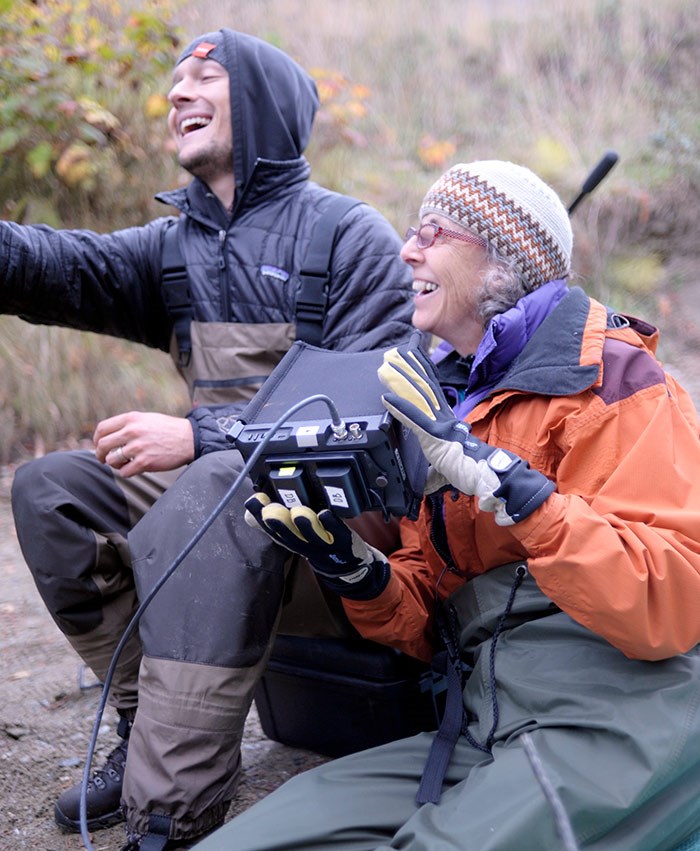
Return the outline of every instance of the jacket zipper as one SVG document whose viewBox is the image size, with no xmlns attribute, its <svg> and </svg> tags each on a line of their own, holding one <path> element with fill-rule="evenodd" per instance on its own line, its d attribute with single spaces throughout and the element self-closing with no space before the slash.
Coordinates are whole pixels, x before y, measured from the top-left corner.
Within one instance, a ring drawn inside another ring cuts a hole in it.
<svg viewBox="0 0 700 851">
<path fill-rule="evenodd" d="M 428 497 L 431 503 L 432 513 L 430 527 L 430 539 L 438 555 L 443 561 L 449 571 L 461 574 L 457 568 L 450 550 L 447 537 L 444 515 L 444 498 L 442 493 L 433 493 Z"/>
<path fill-rule="evenodd" d="M 228 288 L 225 274 L 226 266 L 224 256 L 224 246 L 227 234 L 225 230 L 219 230 L 218 235 L 219 244 L 218 247 L 218 263 L 219 277 L 220 295 L 221 313 L 224 322 L 231 322 L 231 317 L 230 294 Z"/>
</svg>

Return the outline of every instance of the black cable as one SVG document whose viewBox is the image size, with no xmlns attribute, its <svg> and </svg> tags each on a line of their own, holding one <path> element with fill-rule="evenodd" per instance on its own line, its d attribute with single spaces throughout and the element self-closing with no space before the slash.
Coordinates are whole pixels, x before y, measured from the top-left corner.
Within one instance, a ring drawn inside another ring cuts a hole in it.
<svg viewBox="0 0 700 851">
<path fill-rule="evenodd" d="M 291 407 L 275 422 L 243 467 L 229 489 L 212 511 L 209 516 L 173 561 L 138 607 L 116 647 L 105 676 L 102 694 L 95 718 L 87 752 L 80 793 L 80 831 L 84 846 L 87 851 L 95 851 L 91 842 L 87 825 L 87 788 L 99 729 L 117 662 L 126 643 L 131 636 L 145 610 L 156 594 L 200 540 L 235 494 L 272 438 L 283 424 L 301 408 L 318 401 L 324 402 L 328 405 L 334 425 L 340 428 L 343 424 L 334 402 L 325 394 L 316 394 L 302 400 Z"/>
<path fill-rule="evenodd" d="M 379 492 L 372 488 L 368 488 L 368 491 L 371 497 L 373 497 L 377 506 L 381 509 L 382 513 L 383 520 L 388 523 L 390 520 L 390 513 L 385 501 L 382 496 Z"/>
</svg>

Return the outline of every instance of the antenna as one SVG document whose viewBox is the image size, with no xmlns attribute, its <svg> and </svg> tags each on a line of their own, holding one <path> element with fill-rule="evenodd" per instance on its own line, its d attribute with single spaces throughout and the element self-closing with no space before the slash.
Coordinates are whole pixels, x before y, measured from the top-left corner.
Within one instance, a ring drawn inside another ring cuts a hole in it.
<svg viewBox="0 0 700 851">
<path fill-rule="evenodd" d="M 584 197 L 589 194 L 600 184 L 617 162 L 619 158 L 617 153 L 611 150 L 605 153 L 604 155 L 588 176 L 585 181 L 578 196 L 573 201 L 568 208 L 568 212 L 570 216 Z"/>
</svg>

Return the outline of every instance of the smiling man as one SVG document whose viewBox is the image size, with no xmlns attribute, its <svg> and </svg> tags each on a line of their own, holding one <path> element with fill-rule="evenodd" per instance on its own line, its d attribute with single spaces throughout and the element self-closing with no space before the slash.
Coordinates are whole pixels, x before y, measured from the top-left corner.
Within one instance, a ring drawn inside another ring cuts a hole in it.
<svg viewBox="0 0 700 851">
<path fill-rule="evenodd" d="M 42 323 L 106 333 L 172 352 L 191 389 L 192 411 L 184 418 L 143 411 L 120 412 L 96 425 L 95 452 L 55 452 L 18 468 L 13 487 L 13 511 L 22 551 L 50 613 L 76 651 L 101 680 L 138 602 L 167 570 L 228 491 L 244 462 L 226 439 L 227 430 L 296 338 L 296 303 L 302 266 L 311 237 L 337 195 L 311 182 L 304 152 L 319 102 L 312 78 L 286 54 L 259 39 L 227 29 L 197 37 L 179 56 L 172 82 L 168 123 L 181 165 L 194 176 L 189 186 L 157 196 L 181 213 L 109 235 L 0 222 L 0 310 Z M 110 694 L 123 740 L 94 775 L 87 791 L 88 828 L 94 831 L 126 818 L 128 850 L 186 848 L 222 821 L 239 783 L 241 731 L 265 663 L 282 603 L 288 554 L 245 525 L 242 504 L 252 490 L 248 481 L 154 598 L 121 655 Z M 336 232 L 321 344 L 328 349 L 355 350 L 387 348 L 410 334 L 410 270 L 400 259 L 401 240 L 387 221 L 367 204 L 356 204 L 342 217 Z M 175 228 L 187 275 L 187 287 L 163 273 L 163 249 L 169 229 Z M 54 815 L 66 830 L 79 830 L 79 786 L 61 793 Z M 311 572 L 294 571 L 296 580 L 314 582 Z"/>
<path fill-rule="evenodd" d="M 232 156 L 233 146 L 229 89 L 229 76 L 224 66 L 208 55 L 217 49 L 215 44 L 204 42 L 195 49 L 194 53 L 179 63 L 175 71 L 169 97 L 172 107 L 168 119 L 168 126 L 175 141 L 178 159 L 181 166 L 207 184 L 228 210 L 232 208 L 235 184 L 232 168 Z"/>
</svg>

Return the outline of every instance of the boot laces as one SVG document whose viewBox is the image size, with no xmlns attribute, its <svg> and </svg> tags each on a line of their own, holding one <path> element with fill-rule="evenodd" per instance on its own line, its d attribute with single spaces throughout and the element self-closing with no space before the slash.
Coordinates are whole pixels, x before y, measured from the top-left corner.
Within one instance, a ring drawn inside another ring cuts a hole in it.
<svg viewBox="0 0 700 851">
<path fill-rule="evenodd" d="M 125 739 L 116 746 L 108 755 L 103 766 L 94 771 L 88 783 L 88 789 L 95 787 L 102 789 L 106 788 L 105 775 L 109 777 L 113 781 L 117 782 L 121 779 L 126 763 L 127 756 L 128 740 Z"/>
</svg>

